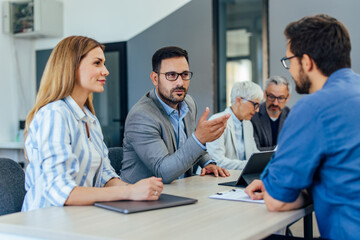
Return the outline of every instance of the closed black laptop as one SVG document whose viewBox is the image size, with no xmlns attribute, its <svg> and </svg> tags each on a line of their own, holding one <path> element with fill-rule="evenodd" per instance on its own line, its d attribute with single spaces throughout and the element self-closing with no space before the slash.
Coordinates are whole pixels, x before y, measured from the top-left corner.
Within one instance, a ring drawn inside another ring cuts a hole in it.
<svg viewBox="0 0 360 240">
<path fill-rule="evenodd" d="M 219 185 L 231 186 L 236 187 L 245 187 L 249 184 L 255 179 L 260 179 L 260 176 L 262 172 L 263 171 L 270 160 L 274 151 L 262 151 L 264 152 L 253 153 L 249 159 L 245 167 L 241 173 L 237 181 L 233 181 L 229 182 L 219 183 Z"/>
<path fill-rule="evenodd" d="M 178 206 L 192 204 L 197 202 L 197 199 L 195 199 L 166 194 L 161 194 L 157 201 L 133 201 L 127 200 L 123 201 L 101 202 L 96 202 L 94 205 L 98 207 L 105 208 L 111 210 L 116 211 L 127 214 L 132 213 L 146 211 L 150 210 L 166 208 Z"/>
</svg>

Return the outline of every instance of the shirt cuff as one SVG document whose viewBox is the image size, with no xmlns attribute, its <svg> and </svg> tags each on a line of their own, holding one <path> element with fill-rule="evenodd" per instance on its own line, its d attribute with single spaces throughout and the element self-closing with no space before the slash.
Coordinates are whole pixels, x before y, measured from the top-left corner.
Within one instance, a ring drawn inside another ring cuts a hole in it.
<svg viewBox="0 0 360 240">
<path fill-rule="evenodd" d="M 299 195 L 301 191 L 301 190 L 292 189 L 287 187 L 282 186 L 278 184 L 278 180 L 273 176 L 269 173 L 269 172 L 268 168 L 269 164 L 265 169 L 261 175 L 261 179 L 268 194 L 273 198 L 280 201 L 289 203 L 295 201 Z"/>
<path fill-rule="evenodd" d="M 194 139 L 203 150 L 206 151 L 206 146 L 204 145 L 200 142 L 199 142 L 194 133 L 192 133 L 192 136 Z"/>
<path fill-rule="evenodd" d="M 209 160 L 204 164 L 204 168 L 205 167 L 210 164 L 212 164 L 216 165 L 216 162 L 213 160 Z"/>
</svg>

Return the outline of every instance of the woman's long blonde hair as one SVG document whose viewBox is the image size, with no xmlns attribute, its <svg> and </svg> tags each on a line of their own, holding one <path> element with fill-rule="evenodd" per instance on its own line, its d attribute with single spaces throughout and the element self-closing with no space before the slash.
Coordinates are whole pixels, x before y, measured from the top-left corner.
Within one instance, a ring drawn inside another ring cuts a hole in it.
<svg viewBox="0 0 360 240">
<path fill-rule="evenodd" d="M 53 50 L 48 60 L 41 79 L 39 90 L 37 94 L 36 101 L 34 106 L 29 113 L 26 120 L 24 135 L 26 139 L 32 119 L 39 110 L 48 103 L 62 99 L 70 95 L 74 88 L 77 76 L 77 70 L 81 60 L 85 57 L 88 52 L 97 47 L 99 47 L 104 50 L 104 46 L 95 40 L 84 36 L 70 36 L 59 42 Z M 91 93 L 85 103 L 85 104 L 94 115 L 95 113 L 92 101 L 92 95 Z"/>
</svg>

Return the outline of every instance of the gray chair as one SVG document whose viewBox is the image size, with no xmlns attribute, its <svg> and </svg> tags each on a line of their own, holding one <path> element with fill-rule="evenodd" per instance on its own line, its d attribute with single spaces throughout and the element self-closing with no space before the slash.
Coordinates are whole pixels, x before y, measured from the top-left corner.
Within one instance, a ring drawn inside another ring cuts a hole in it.
<svg viewBox="0 0 360 240">
<path fill-rule="evenodd" d="M 115 170 L 115 172 L 120 176 L 121 164 L 123 157 L 123 148 L 121 147 L 111 147 L 110 149 L 109 147 L 109 152 L 108 156 L 110 160 L 112 166 Z"/>
<path fill-rule="evenodd" d="M 0 158 L 0 215 L 3 215 L 21 211 L 22 206 L 24 198 L 26 193 L 25 186 L 25 174 L 23 170 L 18 163 L 10 159 L 6 158 Z"/>
</svg>

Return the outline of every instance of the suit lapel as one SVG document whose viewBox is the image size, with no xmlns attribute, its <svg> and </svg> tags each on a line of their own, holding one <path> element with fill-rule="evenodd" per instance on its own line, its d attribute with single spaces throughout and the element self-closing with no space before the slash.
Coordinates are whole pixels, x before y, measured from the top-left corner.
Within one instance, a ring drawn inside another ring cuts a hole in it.
<svg viewBox="0 0 360 240">
<path fill-rule="evenodd" d="M 174 132 L 173 127 L 169 118 L 169 117 L 164 109 L 162 105 L 157 98 L 154 91 L 152 89 L 149 94 L 150 98 L 151 98 L 158 109 L 159 109 L 164 120 L 164 123 L 168 129 L 169 134 L 170 133 L 172 141 L 173 149 L 174 147 L 174 153 L 177 149 L 177 148 L 175 136 Z"/>
<path fill-rule="evenodd" d="M 269 117 L 266 111 L 266 106 L 264 102 L 262 106 L 260 109 L 260 116 L 261 122 L 264 127 L 262 129 L 265 133 L 264 135 L 267 139 L 267 144 L 270 146 L 272 146 L 272 140 L 271 135 L 272 137 L 271 125 Z"/>
<path fill-rule="evenodd" d="M 191 122 L 191 116 L 189 115 L 192 115 L 188 112 L 184 118 L 185 132 L 186 130 L 187 137 L 190 137 L 192 133 L 190 130 L 190 129 L 194 129 L 194 125 L 193 127 L 194 124 L 192 120 Z"/>
<path fill-rule="evenodd" d="M 284 122 L 286 119 L 288 113 L 286 107 L 287 106 L 285 106 L 279 117 L 280 117 L 279 123 L 278 136 L 280 132 L 284 123 Z"/>
<path fill-rule="evenodd" d="M 192 133 L 195 128 L 195 122 L 196 121 L 192 120 L 192 110 L 190 104 L 186 101 L 186 97 L 184 101 L 188 106 L 188 111 L 183 120 L 184 120 L 185 131 L 187 136 L 187 138 L 192 137 Z M 196 172 L 197 167 L 195 169 L 194 166 L 192 166 L 185 172 L 185 176 L 188 177 L 193 175 L 194 170 L 194 168 Z M 194 165 L 196 166 L 198 165 Z"/>
<path fill-rule="evenodd" d="M 249 158 L 253 152 L 252 146 L 251 145 L 251 141 L 248 141 L 253 138 L 253 135 L 250 130 L 252 126 L 252 123 L 250 121 L 244 120 L 243 123 L 243 133 L 244 139 L 245 151 L 245 155 L 246 159 L 250 159 Z"/>
<path fill-rule="evenodd" d="M 234 128 L 235 128 L 233 121 L 233 119 L 231 119 L 230 125 L 228 121 L 227 125 L 228 123 L 229 125 L 230 128 L 229 128 L 231 135 L 231 141 L 233 146 L 237 146 L 237 144 L 239 144 L 236 139 L 235 132 L 236 132 Z M 238 155 L 239 157 L 238 148 L 235 147 L 235 151 L 237 157 Z"/>
<path fill-rule="evenodd" d="M 231 116 L 228 120 L 227 123 L 227 127 L 230 133 L 230 138 L 232 143 L 233 144 L 229 146 L 238 146 L 236 145 L 238 144 L 236 140 L 234 121 L 233 117 L 234 117 L 232 114 Z M 231 113 L 229 108 L 227 108 L 225 114 L 230 113 Z M 237 157 L 238 155 L 238 151 L 236 147 L 235 147 L 235 152 Z"/>
<path fill-rule="evenodd" d="M 185 131 L 188 138 L 190 137 L 195 128 L 195 123 L 196 123 L 195 119 L 192 119 L 193 113 L 193 107 L 189 101 L 188 101 L 187 97 L 185 97 L 184 102 L 187 104 L 188 108 L 188 112 L 184 118 Z"/>
</svg>

